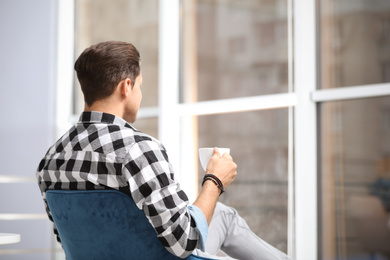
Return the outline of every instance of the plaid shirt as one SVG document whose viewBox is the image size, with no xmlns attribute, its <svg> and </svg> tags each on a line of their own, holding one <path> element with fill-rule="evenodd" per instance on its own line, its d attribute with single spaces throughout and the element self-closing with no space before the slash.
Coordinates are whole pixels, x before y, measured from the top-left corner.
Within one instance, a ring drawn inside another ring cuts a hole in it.
<svg viewBox="0 0 390 260">
<path fill-rule="evenodd" d="M 40 163 L 36 175 L 50 221 L 53 221 L 51 214 L 46 202 L 45 190 L 76 190 L 115 189 L 125 193 L 132 197 L 139 209 L 143 210 L 154 228 L 161 243 L 173 254 L 181 257 L 189 255 L 197 246 L 200 238 L 196 228 L 196 222 L 189 212 L 187 196 L 180 188 L 176 181 L 164 147 L 159 141 L 135 129 L 123 119 L 109 114 L 97 112 L 83 112 L 78 123 L 73 127 L 52 146 Z M 59 242 L 58 233 L 54 225 L 54 231 Z"/>
</svg>

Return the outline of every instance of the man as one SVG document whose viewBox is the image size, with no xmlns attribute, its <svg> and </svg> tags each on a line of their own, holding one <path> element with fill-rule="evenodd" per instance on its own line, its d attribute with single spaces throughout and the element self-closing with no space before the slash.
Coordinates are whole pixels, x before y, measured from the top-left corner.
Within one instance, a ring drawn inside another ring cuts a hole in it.
<svg viewBox="0 0 390 260">
<path fill-rule="evenodd" d="M 214 255 L 221 248 L 233 257 L 240 259 L 288 259 L 285 255 L 254 235 L 236 211 L 217 202 L 219 197 L 234 179 L 236 175 L 236 165 L 230 155 L 225 154 L 222 158 L 216 148 L 208 166 L 200 195 L 192 205 L 188 205 L 188 199 L 176 181 L 164 147 L 159 141 L 135 129 L 131 125 L 136 119 L 142 97 L 141 87 L 143 79 L 140 67 L 140 55 L 136 48 L 129 43 L 111 41 L 97 44 L 86 49 L 75 62 L 75 69 L 84 95 L 85 107 L 78 123 L 73 127 L 52 146 L 39 164 L 37 178 L 50 220 L 53 220 L 45 199 L 45 192 L 52 189 L 73 190 L 116 189 L 130 196 L 139 208 L 143 210 L 155 230 L 160 242 L 169 252 L 180 257 L 185 257 L 192 253 L 207 256 Z"/>
</svg>

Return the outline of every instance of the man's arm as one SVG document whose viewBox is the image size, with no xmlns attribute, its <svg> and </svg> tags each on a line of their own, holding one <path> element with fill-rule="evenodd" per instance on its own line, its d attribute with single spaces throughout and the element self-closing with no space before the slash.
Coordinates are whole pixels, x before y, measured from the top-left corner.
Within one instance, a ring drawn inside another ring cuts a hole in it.
<svg viewBox="0 0 390 260">
<path fill-rule="evenodd" d="M 155 230 L 158 238 L 163 246 L 170 252 L 175 255 L 183 258 L 191 254 L 193 250 L 197 247 L 201 239 L 197 230 L 197 225 L 188 208 L 188 199 L 185 193 L 181 190 L 179 185 L 174 179 L 173 171 L 164 148 L 158 141 L 147 138 L 139 138 L 129 149 L 128 154 L 124 162 L 123 174 L 126 179 L 130 189 L 131 195 L 138 208 L 142 209 Z"/>
<path fill-rule="evenodd" d="M 214 153 L 210 160 L 206 169 L 206 174 L 212 174 L 221 180 L 224 188 L 225 188 L 232 183 L 237 173 L 236 170 L 237 166 L 230 155 L 225 153 L 223 157 L 221 157 L 218 148 L 214 148 Z M 199 195 L 197 199 L 193 204 L 199 208 L 203 213 L 207 219 L 207 223 L 209 224 L 213 215 L 216 204 L 221 193 L 221 191 L 218 187 L 214 182 L 210 180 L 206 180 Z"/>
<path fill-rule="evenodd" d="M 131 194 L 137 206 L 144 211 L 147 217 L 156 231 L 157 236 L 164 247 L 173 254 L 180 257 L 186 257 L 195 249 L 200 239 L 200 235 L 197 231 L 197 226 L 188 209 L 188 199 L 184 192 L 180 189 L 179 185 L 173 178 L 173 172 L 164 148 L 158 142 L 150 140 L 144 139 L 133 145 L 130 149 L 125 163 L 124 174 L 129 184 Z M 221 158 L 217 150 L 210 161 L 207 173 L 212 173 L 220 178 L 225 188 L 234 179 L 236 166 L 229 155 L 227 155 Z M 220 193 L 219 189 L 213 182 L 206 181 L 195 206 L 199 208 L 206 217 L 207 222 L 210 222 L 218 198 Z"/>
</svg>

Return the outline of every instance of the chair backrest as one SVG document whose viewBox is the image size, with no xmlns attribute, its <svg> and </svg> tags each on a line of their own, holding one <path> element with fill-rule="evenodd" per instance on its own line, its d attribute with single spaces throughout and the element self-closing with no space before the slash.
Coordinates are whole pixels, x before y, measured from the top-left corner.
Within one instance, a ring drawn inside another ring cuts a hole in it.
<svg viewBox="0 0 390 260">
<path fill-rule="evenodd" d="M 145 259 L 151 260 L 155 259 L 178 260 L 179 258 L 168 252 L 160 243 L 154 230 L 143 212 L 138 208 L 130 197 L 123 193 L 114 190 L 74 191 L 50 190 L 46 192 L 46 199 L 61 239 L 67 260 L 92 259 L 136 259 L 140 260 Z M 191 260 L 202 259 L 209 259 L 207 258 L 191 255 L 185 259 Z"/>
</svg>

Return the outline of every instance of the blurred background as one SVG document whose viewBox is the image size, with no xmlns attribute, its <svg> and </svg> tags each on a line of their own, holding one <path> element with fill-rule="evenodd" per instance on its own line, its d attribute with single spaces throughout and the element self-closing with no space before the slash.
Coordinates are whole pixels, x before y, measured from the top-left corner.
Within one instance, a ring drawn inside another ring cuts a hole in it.
<svg viewBox="0 0 390 260">
<path fill-rule="evenodd" d="M 108 40 L 119 40 L 133 43 L 141 53 L 143 79 L 143 101 L 135 127 L 162 140 L 179 179 L 192 202 L 198 194 L 203 173 L 198 160 L 198 147 L 229 147 L 238 167 L 238 177 L 219 200 L 236 208 L 257 235 L 295 259 L 351 260 L 390 259 L 390 0 L 323 0 L 319 1 L 285 0 L 0 0 L 0 98 L 1 123 L 0 128 L 0 233 L 19 233 L 22 239 L 20 243 L 0 246 L 0 259 L 64 259 L 64 254 L 54 238 L 35 179 L 35 171 L 47 148 L 75 122 L 83 109 L 83 98 L 73 71 L 73 62 L 85 48 L 95 43 Z"/>
</svg>

